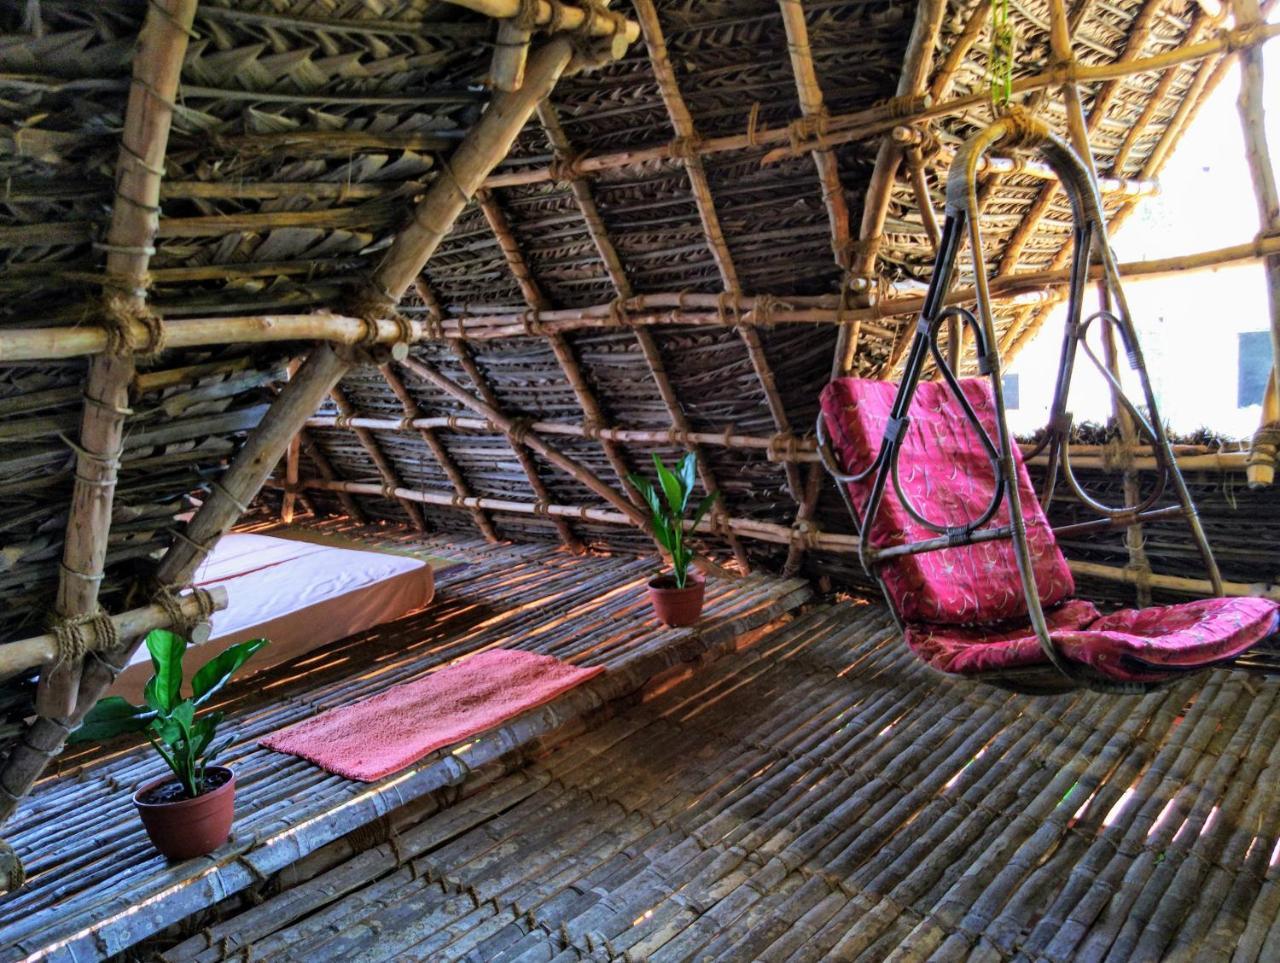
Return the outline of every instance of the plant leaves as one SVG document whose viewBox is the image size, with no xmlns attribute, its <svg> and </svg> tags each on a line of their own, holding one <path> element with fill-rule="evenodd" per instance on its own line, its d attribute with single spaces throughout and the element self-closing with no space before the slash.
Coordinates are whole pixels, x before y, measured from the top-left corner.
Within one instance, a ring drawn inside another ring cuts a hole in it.
<svg viewBox="0 0 1280 963">
<path fill-rule="evenodd" d="M 233 645 L 204 664 L 195 674 L 192 680 L 193 698 L 197 706 L 202 705 L 228 681 L 232 674 L 236 671 L 251 657 L 269 643 L 266 639 L 259 638 Z"/>
<path fill-rule="evenodd" d="M 680 460 L 677 471 L 683 484 L 684 490 L 684 503 L 681 507 L 687 506 L 688 500 L 696 484 L 696 456 L 693 452 L 689 452 Z"/>
<path fill-rule="evenodd" d="M 123 734 L 143 732 L 156 714 L 144 707 L 134 706 L 117 695 L 101 699 L 86 715 L 81 725 L 67 739 L 68 744 L 106 741 Z"/>
<path fill-rule="evenodd" d="M 658 472 L 658 476 L 673 517 L 678 519 L 682 516 L 687 495 L 684 491 L 679 478 L 664 465 L 660 462 L 655 453 L 655 462 Z"/>
<path fill-rule="evenodd" d="M 157 628 L 148 634 L 145 641 L 151 655 L 155 676 L 151 683 L 147 683 L 148 703 L 158 710 L 164 712 L 171 712 L 181 699 L 180 692 L 182 680 L 182 661 L 187 645 L 186 639 L 170 631 Z"/>
</svg>

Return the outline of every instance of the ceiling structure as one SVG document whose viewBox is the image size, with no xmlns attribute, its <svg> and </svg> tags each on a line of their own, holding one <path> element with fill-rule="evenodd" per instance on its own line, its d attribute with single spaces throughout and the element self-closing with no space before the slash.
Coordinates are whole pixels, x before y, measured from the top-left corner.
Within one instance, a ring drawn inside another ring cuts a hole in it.
<svg viewBox="0 0 1280 963">
<path fill-rule="evenodd" d="M 285 450 L 271 503 L 501 539 L 554 538 L 571 547 L 653 550 L 625 477 L 660 456 L 697 452 L 703 486 L 723 494 L 702 544 L 732 567 L 792 570 L 855 545 L 851 527 L 817 463 L 811 436 L 819 391 L 835 370 L 888 378 L 902 356 L 929 273 L 947 163 L 964 137 L 987 120 L 990 1 L 632 0 L 615 8 L 531 0 L 100 0 L 31 0 L 0 5 L 0 219 L 0 596 L 0 642 L 39 634 L 46 616 L 100 632 L 98 604 L 113 615 L 184 586 L 205 548 L 240 514 Z M 1070 126 L 1061 84 L 1073 78 L 1110 219 L 1118 223 L 1153 187 L 1161 165 L 1236 51 L 1264 38 L 1227 27 L 1224 11 L 1188 0 L 1012 2 L 1018 99 L 1060 131 Z M 999 157 L 983 173 L 984 227 L 1006 359 L 1033 335 L 1065 281 L 1070 217 L 1063 197 L 1037 164 Z M 57 727 L 26 729 L 35 677 L 5 689 L 5 738 L 27 733 L 0 776 L 0 789 L 17 795 L 34 766 L 15 757 L 56 752 Z M 80 670 L 40 691 L 45 721 L 75 712 Z M 1070 72 L 1053 45 L 1070 38 Z M 317 338 L 356 346 L 311 349 Z"/>
</svg>

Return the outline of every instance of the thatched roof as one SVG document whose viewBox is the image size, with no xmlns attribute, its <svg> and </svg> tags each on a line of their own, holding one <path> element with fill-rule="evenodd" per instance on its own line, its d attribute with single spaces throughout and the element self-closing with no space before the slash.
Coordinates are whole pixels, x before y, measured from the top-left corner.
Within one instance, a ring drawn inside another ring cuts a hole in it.
<svg viewBox="0 0 1280 963">
<path fill-rule="evenodd" d="M 753 567 L 796 569 L 825 533 L 848 540 L 852 528 L 814 462 L 810 434 L 819 390 L 830 377 L 842 320 L 860 319 L 853 370 L 890 375 L 933 255 L 914 185 L 922 183 L 939 211 L 944 167 L 962 138 L 986 120 L 988 2 L 638 1 L 617 8 L 644 30 L 619 59 L 562 78 L 449 230 L 398 307 L 418 337 L 405 364 L 350 366 L 302 436 L 289 503 L 453 532 L 650 551 L 652 542 L 628 520 L 621 474 L 692 447 L 702 458 L 704 484 L 720 487 L 726 517 L 704 549 Z M 119 285 L 107 260 L 140 256 L 151 283 L 146 299 L 174 334 L 182 320 L 329 312 L 358 319 L 395 237 L 414 221 L 414 202 L 464 180 L 458 150 L 487 111 L 496 21 L 456 4 L 406 0 L 204 0 L 194 12 L 161 168 L 152 169 L 161 197 L 155 246 L 109 243 L 131 91 L 138 97 L 136 43 L 145 15 L 174 37 L 174 2 L 35 0 L 0 5 L 1 164 L 0 327 L 98 329 L 103 285 Z M 216 481 L 310 343 L 256 334 L 136 356 L 100 600 L 112 614 L 133 604 L 158 555 L 191 533 L 174 516 L 217 495 Z M 1226 63 L 1222 23 L 1188 0 L 1069 3 L 1074 53 L 1082 66 L 1122 65 L 1111 80 L 1076 76 L 1109 216 L 1119 221 L 1140 199 Z M 77 471 L 84 487 L 84 349 L 22 363 L 0 346 L 0 598 L 0 642 L 35 635 L 55 603 Z M 984 179 L 987 260 L 998 275 L 1061 270 L 1070 218 L 1063 198 L 1034 166 L 1013 166 Z M 1058 129 L 1067 127 L 1049 42 L 1055 7 L 1033 0 L 1013 4 L 1021 98 Z M 1040 276 L 1000 307 L 1001 347 L 1009 357 L 1035 329 L 1057 289 Z M 30 711 L 30 687 L 9 688 L 7 736 Z M 535 438 L 583 470 L 567 473 Z"/>
</svg>

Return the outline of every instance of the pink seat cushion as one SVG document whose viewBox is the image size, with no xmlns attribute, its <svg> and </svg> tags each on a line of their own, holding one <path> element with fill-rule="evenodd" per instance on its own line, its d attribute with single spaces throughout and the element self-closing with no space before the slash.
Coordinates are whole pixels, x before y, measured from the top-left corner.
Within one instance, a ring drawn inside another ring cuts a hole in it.
<svg viewBox="0 0 1280 963">
<path fill-rule="evenodd" d="M 1052 640 L 1066 658 L 1085 665 L 1104 677 L 1123 681 L 1158 682 L 1173 674 L 1231 659 L 1275 633 L 1280 605 L 1268 599 L 1250 598 L 1209 598 L 1175 605 L 1123 610 L 1101 617 L 1091 603 L 1076 599 L 1046 613 Z M 970 627 L 918 624 L 907 627 L 906 641 L 918 657 L 942 672 L 971 675 L 1044 665 L 1048 661 L 1028 623 Z"/>
<path fill-rule="evenodd" d="M 937 524 L 958 525 L 979 516 L 989 503 L 996 478 L 986 454 L 959 403 L 942 382 L 920 382 L 909 413 L 910 422 L 899 459 L 901 487 L 918 511 Z M 895 608 L 905 622 L 966 623 L 997 622 L 1026 616 L 1026 603 L 1011 540 L 1006 539 L 903 557 L 883 564 L 880 573 Z M 847 377 L 831 382 L 821 394 L 821 408 L 831 445 L 846 474 L 865 470 L 877 456 L 898 387 L 893 383 Z M 1046 607 L 1061 603 L 1075 591 L 1072 575 L 1054 539 L 1015 444 L 1019 488 L 1040 598 Z M 890 483 L 870 531 L 871 544 L 881 548 L 938 536 L 907 514 Z M 997 416 L 986 379 L 967 379 L 961 382 L 964 393 L 995 444 Z M 864 513 L 874 479 L 874 475 L 848 486 L 850 497 L 860 514 Z M 989 525 L 1008 525 L 1010 516 L 1003 501 Z"/>
</svg>

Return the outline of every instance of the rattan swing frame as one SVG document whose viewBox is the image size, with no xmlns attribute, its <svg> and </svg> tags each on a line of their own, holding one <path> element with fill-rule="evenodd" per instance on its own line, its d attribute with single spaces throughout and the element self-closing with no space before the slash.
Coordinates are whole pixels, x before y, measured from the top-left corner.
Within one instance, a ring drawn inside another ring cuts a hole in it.
<svg viewBox="0 0 1280 963">
<path fill-rule="evenodd" d="M 900 628 L 904 628 L 878 569 L 891 558 L 994 540 L 1011 539 L 1031 626 L 1048 664 L 969 677 L 1021 692 L 1044 695 L 1080 688 L 1119 694 L 1144 692 L 1169 682 L 1145 683 L 1113 680 L 1065 657 L 1052 640 L 1038 590 L 1021 502 L 1003 392 L 1002 371 L 983 251 L 976 176 L 985 153 L 998 146 L 1003 150 L 1037 150 L 1058 177 L 1069 200 L 1074 221 L 1067 316 L 1049 424 L 1033 454 L 1046 450 L 1048 461 L 1040 503 L 1049 504 L 1060 475 L 1082 503 L 1101 518 L 1053 529 L 1055 536 L 1126 527 L 1142 521 L 1179 515 L 1187 522 L 1215 596 L 1224 594 L 1220 572 L 1167 436 L 1123 289 L 1094 178 L 1070 145 L 1038 121 L 1020 113 L 1006 115 L 969 138 L 956 155 L 948 176 L 944 224 L 931 279 L 881 446 L 870 466 L 854 476 L 841 472 L 819 415 L 817 429 L 821 461 L 835 480 L 860 535 L 859 556 L 864 569 L 879 585 Z M 996 481 L 989 506 L 977 517 L 955 526 L 928 520 L 903 492 L 897 467 L 914 394 L 930 357 L 968 419 L 991 463 Z M 1151 440 L 1158 478 L 1151 491 L 1132 504 L 1109 506 L 1085 492 L 1071 468 L 1069 450 L 1072 416 L 1067 406 L 1078 352 L 1082 348 L 1106 380 L 1114 400 Z M 979 375 L 989 378 L 996 415 L 997 438 L 993 441 L 961 391 L 957 371 L 960 326 L 972 331 Z M 879 549 L 867 537 L 891 483 L 905 511 L 937 537 Z M 1114 330 L 1140 383 L 1148 417 L 1131 401 L 1117 378 L 1087 345 L 1086 336 L 1096 320 Z M 976 311 L 947 303 L 947 295 L 967 233 L 973 264 Z M 1100 290 L 1104 308 L 1082 318 L 1091 262 L 1101 266 Z M 872 486 L 865 512 L 859 513 L 845 486 L 871 478 Z M 1011 524 L 987 527 L 1003 501 L 1008 505 Z M 945 323 L 951 327 L 950 357 L 944 355 L 937 340 Z M 1156 507 L 1156 503 L 1171 487 L 1176 505 Z"/>
</svg>

